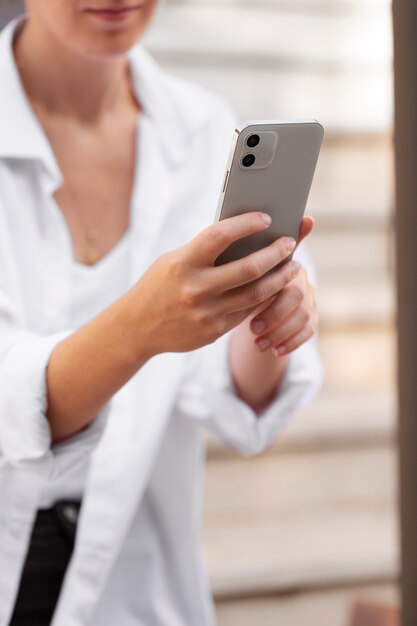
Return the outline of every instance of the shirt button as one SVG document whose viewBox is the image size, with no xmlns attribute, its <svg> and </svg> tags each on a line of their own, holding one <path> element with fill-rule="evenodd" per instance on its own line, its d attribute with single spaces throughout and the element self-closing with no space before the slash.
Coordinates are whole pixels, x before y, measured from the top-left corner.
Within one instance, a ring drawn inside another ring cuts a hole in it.
<svg viewBox="0 0 417 626">
<path fill-rule="evenodd" d="M 72 523 L 76 523 L 78 518 L 78 509 L 73 505 L 67 505 L 63 507 L 63 514 L 66 519 L 70 522 Z"/>
</svg>

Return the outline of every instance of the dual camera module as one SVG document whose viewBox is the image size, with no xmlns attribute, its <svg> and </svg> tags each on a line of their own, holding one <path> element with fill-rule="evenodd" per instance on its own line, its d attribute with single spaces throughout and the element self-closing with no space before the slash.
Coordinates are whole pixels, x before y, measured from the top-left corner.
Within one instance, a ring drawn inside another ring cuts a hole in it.
<svg viewBox="0 0 417 626">
<path fill-rule="evenodd" d="M 246 141 L 246 145 L 250 148 L 254 148 L 258 145 L 260 141 L 260 138 L 258 134 L 253 134 L 248 137 Z M 243 157 L 242 161 L 242 165 L 245 167 L 250 167 L 254 164 L 256 159 L 254 154 L 250 153 L 248 153 Z"/>
</svg>

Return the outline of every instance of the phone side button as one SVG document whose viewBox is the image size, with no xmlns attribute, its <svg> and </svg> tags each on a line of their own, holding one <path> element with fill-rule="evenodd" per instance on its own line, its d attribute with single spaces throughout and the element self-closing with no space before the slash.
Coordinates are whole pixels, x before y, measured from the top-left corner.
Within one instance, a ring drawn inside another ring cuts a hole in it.
<svg viewBox="0 0 417 626">
<path fill-rule="evenodd" d="M 226 189 L 229 177 L 230 172 L 231 171 L 227 170 L 225 176 L 223 187 L 222 193 L 224 193 Z"/>
</svg>

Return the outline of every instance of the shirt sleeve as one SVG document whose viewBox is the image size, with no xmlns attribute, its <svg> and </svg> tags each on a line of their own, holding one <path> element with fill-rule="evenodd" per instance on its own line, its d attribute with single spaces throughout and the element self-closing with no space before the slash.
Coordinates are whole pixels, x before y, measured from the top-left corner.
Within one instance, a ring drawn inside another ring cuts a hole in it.
<svg viewBox="0 0 417 626">
<path fill-rule="evenodd" d="M 48 455 L 51 449 L 52 442 L 49 422 L 46 416 L 47 402 L 46 368 L 55 346 L 75 331 L 68 330 L 44 336 L 23 329 L 18 326 L 11 300 L 0 287 L 0 454 L 8 462 L 15 464 L 24 461 L 39 459 Z M 92 447 L 97 440 L 98 433 L 102 430 L 108 411 L 107 404 L 83 435 L 84 446 L 89 440 Z"/>
<path fill-rule="evenodd" d="M 311 401 L 319 390 L 323 380 L 323 367 L 318 348 L 317 336 L 313 337 L 289 355 L 287 368 L 282 382 L 274 399 L 262 413 L 257 415 L 253 409 L 236 395 L 229 363 L 229 354 L 231 331 L 212 344 L 191 353 L 177 400 L 179 411 L 183 414 L 221 438 L 228 444 L 243 454 L 250 455 L 260 453 L 273 443 L 286 423 L 293 417 L 296 412 Z M 299 259 L 307 269 L 311 282 L 315 282 L 314 269 L 304 247 L 300 246 L 293 258 Z"/>
</svg>

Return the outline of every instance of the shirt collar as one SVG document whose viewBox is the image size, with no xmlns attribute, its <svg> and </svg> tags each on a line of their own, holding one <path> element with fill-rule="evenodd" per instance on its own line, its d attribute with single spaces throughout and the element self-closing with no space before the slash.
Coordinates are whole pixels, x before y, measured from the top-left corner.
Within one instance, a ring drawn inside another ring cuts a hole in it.
<svg viewBox="0 0 417 626">
<path fill-rule="evenodd" d="M 138 44 L 129 53 L 133 80 L 136 96 L 142 107 L 142 114 L 148 116 L 153 123 L 156 139 L 159 143 L 163 157 L 173 166 L 183 160 L 187 153 L 187 145 L 194 134 L 213 114 L 213 101 L 199 88 L 190 88 L 189 84 L 170 77 L 162 70 L 142 45 Z M 0 100 L 0 158 L 25 159 L 35 159 L 41 161 L 52 178 L 53 186 L 58 187 L 62 182 L 62 175 L 51 146 L 46 135 L 27 98 L 15 61 L 12 48 L 15 31 L 26 16 L 20 16 L 9 23 L 0 34 L 0 82 L 2 93 Z"/>
<path fill-rule="evenodd" d="M 58 181 L 60 174 L 58 165 L 48 140 L 26 96 L 15 61 L 12 48 L 14 33 L 22 18 L 16 18 L 5 27 L 0 36 L 0 82 L 2 93 L 0 100 L 0 157 L 16 159 L 37 159 L 41 160 L 54 178 Z"/>
</svg>

